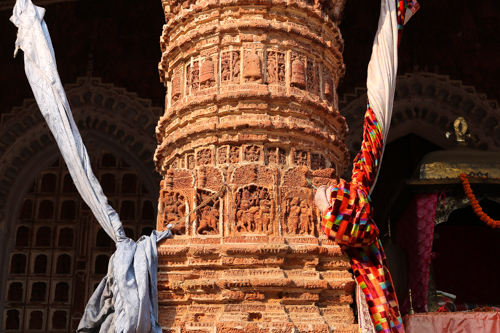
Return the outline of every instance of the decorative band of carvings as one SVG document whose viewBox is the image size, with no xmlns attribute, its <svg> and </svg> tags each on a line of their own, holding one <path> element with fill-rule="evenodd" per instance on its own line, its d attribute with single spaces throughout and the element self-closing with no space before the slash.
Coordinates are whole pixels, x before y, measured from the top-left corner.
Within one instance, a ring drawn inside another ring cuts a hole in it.
<svg viewBox="0 0 500 333">
<path fill-rule="evenodd" d="M 197 1 L 189 0 L 184 2 L 182 6 L 164 2 L 165 16 L 166 23 L 161 40 L 162 44 L 162 51 L 166 51 L 164 46 L 184 33 L 205 23 L 219 22 L 219 29 L 233 31 L 238 28 L 255 29 L 259 28 L 269 30 L 274 28 L 279 31 L 287 32 L 292 29 L 283 29 L 287 24 L 300 31 L 300 35 L 306 35 L 308 39 L 319 38 L 326 34 L 333 41 L 341 53 L 343 48 L 343 41 L 338 27 L 340 14 L 346 1 L 315 1 L 311 2 L 306 0 L 282 1 L 271 0 L 259 3 L 254 0 L 223 0 L 218 3 L 214 1 L 199 0 Z M 307 29 L 311 29 L 318 36 L 307 36 Z M 265 20 L 265 23 L 258 24 L 260 20 Z M 200 6 L 198 2 L 205 2 Z"/>
<path fill-rule="evenodd" d="M 176 126 L 180 122 L 191 121 L 197 118 L 206 117 L 211 117 L 215 115 L 240 114 L 242 112 L 286 116 L 291 115 L 303 118 L 309 117 L 313 121 L 319 122 L 330 128 L 337 135 L 345 135 L 347 131 L 345 120 L 332 103 L 326 103 L 318 98 L 305 92 L 300 92 L 293 94 L 285 92 L 277 93 L 267 90 L 266 86 L 260 93 L 253 96 L 247 91 L 240 91 L 233 86 L 234 90 L 220 93 L 214 92 L 202 95 L 190 96 L 181 100 L 173 106 L 167 109 L 164 115 L 160 118 L 156 136 L 159 141 L 168 133 L 168 127 Z M 255 85 L 248 85 L 249 88 L 255 88 Z"/>
<path fill-rule="evenodd" d="M 234 142 L 224 145 L 212 145 L 208 142 L 202 141 L 196 149 L 193 145 L 187 145 L 182 147 L 170 155 L 158 162 L 159 163 L 163 162 L 158 169 L 161 170 L 161 174 L 166 175 L 168 169 L 172 168 L 177 169 L 177 168 L 193 170 L 198 167 L 211 166 L 227 167 L 230 165 L 242 165 L 250 163 L 258 163 L 283 169 L 295 166 L 304 166 L 313 171 L 329 168 L 342 171 L 342 161 L 337 158 L 337 151 L 330 152 L 320 147 L 315 151 L 314 146 L 307 145 L 295 140 L 290 140 L 286 137 L 277 137 L 275 142 L 269 145 L 258 144 L 263 141 L 262 138 L 254 138 L 259 143 L 253 143 L 249 140 L 246 144 L 239 144 Z M 241 139 L 243 138 L 242 133 L 236 135 Z"/>
<path fill-rule="evenodd" d="M 338 99 L 336 90 L 340 76 L 338 68 L 329 63 L 322 51 L 315 55 L 287 47 L 250 43 L 245 43 L 241 46 L 213 47 L 197 54 L 173 61 L 169 63 L 168 76 L 164 70 L 160 67 L 161 75 L 165 75 L 167 88 L 166 111 L 167 115 L 173 107 L 182 109 L 186 103 L 194 103 L 188 106 L 224 101 L 256 98 L 266 100 L 284 100 L 293 98 L 296 103 L 312 104 L 313 106 L 327 108 L 331 111 L 337 111 Z"/>
<path fill-rule="evenodd" d="M 309 240 L 313 244 L 317 244 L 320 231 L 320 214 L 313 204 L 313 190 L 308 186 L 307 178 L 316 186 L 337 184 L 337 176 L 334 169 L 322 168 L 313 172 L 306 166 L 299 166 L 280 169 L 275 166 L 266 166 L 256 162 L 240 165 L 229 164 L 216 166 L 209 165 L 215 158 L 208 148 L 197 151 L 198 163 L 207 163 L 202 166 L 193 166 L 194 169 L 169 169 L 165 178 L 161 184 L 157 224 L 157 229 L 164 230 L 168 224 L 174 224 L 173 231 L 174 235 L 190 237 L 195 236 L 212 237 L 253 235 L 253 237 L 284 236 L 312 236 Z M 255 146 L 244 147 L 251 158 L 261 158 Z M 224 195 L 216 198 L 210 198 L 224 183 L 228 187 Z M 293 154 L 307 160 L 310 155 L 297 149 Z M 186 219 L 186 215 L 199 205 L 209 200 L 209 202 Z M 226 146 L 226 153 L 231 154 L 231 146 Z M 274 155 L 279 158 L 279 148 L 277 147 Z M 184 161 L 189 162 L 189 155 Z M 175 224 L 182 219 L 183 223 Z"/>
<path fill-rule="evenodd" d="M 322 21 L 339 23 L 341 14 L 346 0 L 333 0 L 321 2 L 313 0 L 297 0 L 293 1 L 287 0 L 222 0 L 215 1 L 199 0 L 191 0 L 187 1 L 177 0 L 162 0 L 162 4 L 166 17 L 166 22 L 174 21 L 190 13 L 197 13 L 204 11 L 208 8 L 227 7 L 231 8 L 234 15 L 243 15 L 245 11 L 233 6 L 253 5 L 255 7 L 247 11 L 258 14 L 261 7 L 266 8 L 274 6 L 284 11 L 289 8 L 295 8 L 312 18 Z"/>
</svg>

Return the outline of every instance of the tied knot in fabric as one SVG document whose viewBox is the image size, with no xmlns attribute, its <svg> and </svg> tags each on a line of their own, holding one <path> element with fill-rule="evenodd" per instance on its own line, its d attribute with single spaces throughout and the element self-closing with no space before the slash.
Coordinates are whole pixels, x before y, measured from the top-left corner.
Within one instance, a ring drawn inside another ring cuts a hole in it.
<svg viewBox="0 0 500 333">
<path fill-rule="evenodd" d="M 373 216 L 370 204 L 370 197 L 363 187 L 355 183 L 349 183 L 342 179 L 337 185 L 330 187 L 331 204 L 323 213 L 322 229 L 326 236 L 339 244 L 354 247 L 360 247 L 369 245 L 375 242 L 379 234 L 379 230 L 373 220 Z"/>
</svg>

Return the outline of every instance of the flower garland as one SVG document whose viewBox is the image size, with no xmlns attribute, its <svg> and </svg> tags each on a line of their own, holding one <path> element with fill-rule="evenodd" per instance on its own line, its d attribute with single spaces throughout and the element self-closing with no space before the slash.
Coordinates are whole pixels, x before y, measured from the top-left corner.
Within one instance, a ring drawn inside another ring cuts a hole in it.
<svg viewBox="0 0 500 333">
<path fill-rule="evenodd" d="M 487 214 L 482 211 L 482 209 L 471 188 L 468 180 L 469 176 L 464 173 L 461 173 L 460 177 L 465 193 L 471 204 L 475 214 L 484 222 L 489 226 L 493 228 L 500 228 L 500 221 L 490 218 Z M 474 177 L 477 178 L 487 178 L 485 177 Z"/>
</svg>

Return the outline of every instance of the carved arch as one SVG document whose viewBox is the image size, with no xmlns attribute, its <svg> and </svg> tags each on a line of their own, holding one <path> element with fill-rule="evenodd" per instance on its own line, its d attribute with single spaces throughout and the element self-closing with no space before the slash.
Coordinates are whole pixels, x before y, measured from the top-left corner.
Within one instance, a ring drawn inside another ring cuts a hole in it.
<svg viewBox="0 0 500 333">
<path fill-rule="evenodd" d="M 139 172 L 141 178 L 153 201 L 157 201 L 160 178 L 155 169 L 153 158 L 156 146 L 155 129 L 162 108 L 152 106 L 150 100 L 138 98 L 135 93 L 130 93 L 111 84 L 103 84 L 99 78 L 88 76 L 77 79 L 75 84 L 67 85 L 65 88 L 75 120 L 81 132 L 84 142 L 93 141 L 124 160 Z M 60 155 L 55 142 L 42 116 L 34 99 L 26 99 L 21 107 L 14 108 L 10 113 L 2 115 L 0 123 L 0 173 L 5 176 L 0 178 L 0 247 L 0 264 L 6 273 L 7 259 L 12 243 L 17 215 L 28 188 L 41 171 Z M 5 276 L 0 276 L 0 298 L 4 300 Z M 0 319 L 3 312 L 0 305 Z"/>
<path fill-rule="evenodd" d="M 492 151 L 500 151 L 500 112 L 497 101 L 487 99 L 487 95 L 476 92 L 474 87 L 463 85 L 461 81 L 451 80 L 449 76 L 430 73 L 412 73 L 397 77 L 396 91 L 392 121 L 387 144 L 410 133 L 416 134 L 429 141 L 445 149 L 450 148 L 454 140 L 447 140 L 445 134 L 448 130 L 453 132 L 453 122 L 460 116 L 464 117 L 468 124 L 469 132 L 477 138 L 476 148 Z M 365 89 L 358 88 L 354 94 L 345 95 L 343 100 L 339 102 L 339 107 L 349 126 L 349 134 L 347 140 L 347 146 L 351 155 L 350 171 L 352 167 L 352 160 L 359 150 L 362 137 L 363 116 L 366 110 L 367 94 Z"/>
</svg>

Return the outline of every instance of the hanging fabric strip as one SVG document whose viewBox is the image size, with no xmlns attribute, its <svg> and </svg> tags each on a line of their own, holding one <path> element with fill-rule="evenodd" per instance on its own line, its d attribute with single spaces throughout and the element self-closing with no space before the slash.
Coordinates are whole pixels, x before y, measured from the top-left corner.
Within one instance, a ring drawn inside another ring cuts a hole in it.
<svg viewBox="0 0 500 333">
<path fill-rule="evenodd" d="M 117 249 L 111 260 L 107 275 L 92 297 L 80 324 L 79 331 L 88 332 L 162 332 L 158 322 L 156 281 L 157 263 L 157 255 L 156 242 L 171 235 L 170 230 L 160 233 L 153 231 L 151 237 L 142 237 L 137 243 L 126 237 L 119 216 L 109 204 L 98 181 L 92 171 L 88 154 L 72 115 L 66 95 L 57 71 L 55 56 L 47 26 L 44 20 L 45 9 L 34 5 L 30 0 L 17 0 L 11 19 L 18 29 L 15 55 L 20 48 L 24 53 L 25 71 L 39 108 L 47 123 L 57 143 L 78 191 L 105 231 L 117 244 Z"/>
<path fill-rule="evenodd" d="M 403 26 L 419 7 L 416 1 L 398 0 L 382 0 L 379 24 L 374 43 L 372 55 L 369 65 L 367 83 L 369 100 L 364 122 L 363 139 L 360 151 L 353 162 L 353 174 L 351 183 L 341 179 L 338 184 L 329 188 L 321 186 L 317 192 L 315 202 L 323 212 L 322 229 L 327 237 L 337 242 L 343 251 L 350 259 L 355 278 L 365 297 L 373 324 L 377 332 L 391 333 L 404 332 L 404 329 L 392 280 L 382 246 L 378 238 L 379 231 L 373 219 L 370 195 L 376 181 L 381 162 L 384 146 L 390 125 L 395 88 L 397 69 L 397 50 L 401 37 Z"/>
</svg>

